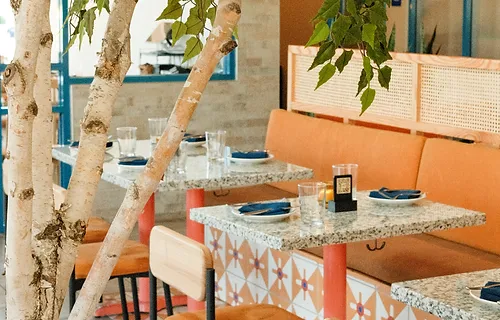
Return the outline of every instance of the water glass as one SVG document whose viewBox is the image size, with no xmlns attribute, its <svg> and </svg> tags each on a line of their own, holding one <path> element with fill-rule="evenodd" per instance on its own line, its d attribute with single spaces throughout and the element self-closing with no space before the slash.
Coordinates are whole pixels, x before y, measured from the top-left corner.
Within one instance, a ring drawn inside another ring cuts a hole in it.
<svg viewBox="0 0 500 320">
<path fill-rule="evenodd" d="M 302 183 L 298 185 L 300 207 L 301 217 L 304 222 L 307 222 L 313 225 L 319 226 L 323 224 L 322 220 L 321 215 L 325 208 L 326 190 L 326 184 L 321 182 L 309 182 L 305 183 Z"/>
<path fill-rule="evenodd" d="M 149 126 L 150 140 L 152 144 L 157 144 L 161 136 L 167 127 L 168 119 L 168 118 L 148 118 Z"/>
<path fill-rule="evenodd" d="M 179 147 L 176 152 L 175 158 L 176 164 L 176 172 L 179 174 L 185 174 L 186 172 L 186 167 L 188 155 L 187 148 L 187 143 L 184 141 L 182 141 L 179 146 Z"/>
<path fill-rule="evenodd" d="M 333 176 L 350 175 L 352 175 L 352 200 L 357 200 L 357 183 L 358 169 L 358 165 L 356 164 L 337 164 L 339 165 L 334 165 L 332 166 L 333 172 Z"/>
<path fill-rule="evenodd" d="M 207 156 L 209 161 L 220 161 L 224 159 L 224 153 L 226 141 L 226 131 L 220 130 L 213 132 L 205 132 L 206 138 L 207 152 Z"/>
<path fill-rule="evenodd" d="M 135 156 L 135 152 L 137 139 L 136 133 L 137 131 L 137 127 L 117 127 L 117 138 L 119 145 L 120 157 L 126 157 Z"/>
</svg>

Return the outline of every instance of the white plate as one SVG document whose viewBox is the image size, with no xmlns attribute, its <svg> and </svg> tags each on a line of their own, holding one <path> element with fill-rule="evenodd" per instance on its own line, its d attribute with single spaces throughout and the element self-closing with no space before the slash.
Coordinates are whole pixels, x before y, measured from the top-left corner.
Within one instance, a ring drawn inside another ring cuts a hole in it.
<svg viewBox="0 0 500 320">
<path fill-rule="evenodd" d="M 426 198 L 426 194 L 424 192 L 419 198 L 411 199 L 385 199 L 373 198 L 368 196 L 369 199 L 374 202 L 380 204 L 392 206 L 410 206 L 417 203 Z"/>
<path fill-rule="evenodd" d="M 482 303 L 487 304 L 493 306 L 500 307 L 500 303 L 482 299 L 480 297 L 480 290 L 470 290 L 469 293 L 474 299 Z"/>
<path fill-rule="evenodd" d="M 238 209 L 232 206 L 228 206 L 232 213 L 233 214 L 238 217 L 246 221 L 252 222 L 265 223 L 269 223 L 278 222 L 286 219 L 292 214 L 294 209 L 291 209 L 289 213 L 278 215 L 252 215 L 246 216 L 241 214 Z"/>
<path fill-rule="evenodd" d="M 184 143 L 189 147 L 199 147 L 205 145 L 206 141 L 193 142 L 189 142 L 185 141 Z"/>
<path fill-rule="evenodd" d="M 270 154 L 269 153 L 267 158 L 251 159 L 233 158 L 232 157 L 230 158 L 231 162 L 233 162 L 237 164 L 261 164 L 269 161 L 273 159 L 274 157 L 274 155 Z"/>
<path fill-rule="evenodd" d="M 118 164 L 119 169 L 123 170 L 134 171 L 139 171 L 144 169 L 145 167 L 145 165 L 128 165 Z"/>
</svg>

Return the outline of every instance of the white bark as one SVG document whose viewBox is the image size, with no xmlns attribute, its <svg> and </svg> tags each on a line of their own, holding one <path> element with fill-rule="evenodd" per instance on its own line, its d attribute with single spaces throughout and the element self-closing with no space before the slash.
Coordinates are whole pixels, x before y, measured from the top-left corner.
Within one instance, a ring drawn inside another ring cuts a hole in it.
<svg viewBox="0 0 500 320">
<path fill-rule="evenodd" d="M 34 94 L 38 107 L 38 113 L 34 120 L 33 131 L 33 155 L 32 159 L 34 196 L 33 203 L 33 257 L 35 265 L 35 271 L 38 275 L 36 297 L 39 320 L 51 320 L 59 318 L 59 310 L 57 306 L 63 302 L 56 303 L 55 289 L 58 260 L 59 239 L 61 222 L 59 215 L 54 209 L 53 191 L 52 186 L 53 181 L 52 176 L 53 171 L 51 151 L 53 140 L 53 123 L 51 93 L 51 52 L 53 37 L 51 32 L 49 12 L 50 8 L 50 0 L 45 0 L 44 11 L 39 13 L 42 17 L 41 25 L 42 37 L 36 70 L 37 77 L 35 83 Z"/>
<path fill-rule="evenodd" d="M 9 177 L 9 193 L 7 233 L 7 247 L 5 260 L 7 295 L 6 299 L 7 313 L 7 319 L 40 319 L 37 313 L 35 291 L 39 275 L 35 271 L 32 256 L 31 234 L 32 222 L 32 206 L 34 193 L 32 181 L 32 137 L 33 121 L 38 112 L 33 91 L 36 65 L 41 38 L 41 31 L 40 27 L 41 17 L 40 13 L 46 4 L 43 0 L 18 1 L 11 1 L 16 21 L 15 25 L 16 47 L 13 61 L 7 67 L 4 73 L 4 82 L 8 96 L 9 114 L 8 131 L 8 149 L 6 158 L 10 158 L 8 177 Z"/>
<path fill-rule="evenodd" d="M 111 121 L 112 109 L 122 84 L 124 78 L 130 66 L 130 35 L 129 31 L 130 23 L 136 4 L 136 0 L 116 0 L 110 13 L 99 59 L 96 69 L 94 80 L 91 85 L 89 98 L 81 125 L 80 141 L 77 161 L 73 171 L 65 202 L 61 205 L 61 215 L 64 225 L 64 229 L 60 238 L 59 263 L 56 288 L 56 300 L 61 303 L 67 291 L 69 279 L 73 268 L 78 246 L 83 239 L 87 222 L 92 211 L 93 203 L 102 171 L 108 129 Z"/>
<path fill-rule="evenodd" d="M 140 213 L 151 195 L 156 189 L 161 178 L 180 143 L 189 122 L 216 66 L 222 57 L 230 52 L 236 47 L 236 43 L 232 40 L 233 31 L 239 20 L 241 12 L 241 0 L 220 0 L 213 30 L 182 91 L 171 114 L 167 128 L 160 139 L 144 171 L 127 191 L 125 198 L 113 222 L 102 247 L 96 258 L 82 290 L 71 314 L 69 320 L 90 319 L 95 309 L 99 295 L 103 291 L 122 250 L 125 242 L 129 237 Z"/>
</svg>

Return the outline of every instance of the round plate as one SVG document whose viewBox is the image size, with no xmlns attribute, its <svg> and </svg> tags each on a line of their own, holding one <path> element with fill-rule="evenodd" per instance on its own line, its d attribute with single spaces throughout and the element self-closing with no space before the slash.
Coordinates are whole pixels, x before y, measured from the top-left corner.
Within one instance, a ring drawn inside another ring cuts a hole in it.
<svg viewBox="0 0 500 320">
<path fill-rule="evenodd" d="M 230 157 L 231 162 L 233 162 L 237 164 L 261 164 L 269 161 L 273 159 L 275 155 L 269 154 L 267 158 L 252 159 L 234 158 Z"/>
<path fill-rule="evenodd" d="M 380 204 L 392 206 L 409 206 L 417 203 L 426 198 L 426 194 L 424 192 L 419 198 L 411 199 L 385 199 L 373 198 L 368 196 L 369 199 L 374 202 Z"/>
<path fill-rule="evenodd" d="M 145 165 L 130 165 L 118 164 L 119 169 L 126 170 L 143 170 L 145 167 Z"/>
<path fill-rule="evenodd" d="M 469 294 L 476 300 L 482 303 L 487 304 L 493 306 L 500 307 L 500 302 L 495 302 L 483 299 L 480 298 L 480 290 L 469 290 Z"/>
<path fill-rule="evenodd" d="M 186 142 L 188 141 L 184 142 L 188 147 L 199 147 L 204 145 L 205 143 L 206 145 L 206 141 L 192 142 Z"/>
<path fill-rule="evenodd" d="M 289 213 L 278 215 L 272 215 L 268 216 L 264 215 L 253 215 L 246 216 L 241 214 L 238 209 L 235 208 L 231 206 L 229 206 L 232 213 L 234 215 L 246 221 L 252 222 L 263 223 L 269 223 L 278 222 L 286 219 L 292 214 L 294 209 L 291 209 Z"/>
</svg>

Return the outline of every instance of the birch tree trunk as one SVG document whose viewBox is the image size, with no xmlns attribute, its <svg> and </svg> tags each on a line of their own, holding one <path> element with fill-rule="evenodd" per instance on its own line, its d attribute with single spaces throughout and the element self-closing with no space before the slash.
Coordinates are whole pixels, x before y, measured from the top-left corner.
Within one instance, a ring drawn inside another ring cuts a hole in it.
<svg viewBox="0 0 500 320">
<path fill-rule="evenodd" d="M 32 180 L 32 137 L 33 121 L 38 111 L 37 104 L 34 99 L 34 85 L 36 64 L 41 41 L 40 14 L 47 2 L 43 0 L 19 0 L 10 2 L 15 15 L 15 22 L 16 47 L 13 61 L 8 65 L 4 73 L 4 82 L 8 96 L 9 116 L 8 127 L 8 148 L 6 158 L 10 159 L 8 168 L 9 186 L 8 212 L 7 219 L 7 247 L 5 260 L 7 296 L 6 301 L 7 319 L 39 319 L 36 306 L 35 290 L 40 276 L 35 270 L 32 255 L 31 235 L 32 221 L 32 207 L 34 192 Z"/>
<path fill-rule="evenodd" d="M 172 112 L 166 129 L 159 141 L 143 172 L 127 191 L 125 198 L 113 222 L 88 276 L 70 316 L 69 320 L 91 319 L 100 295 L 103 291 L 116 264 L 125 242 L 129 237 L 140 213 L 151 195 L 156 189 L 165 171 L 168 164 L 174 155 L 183 137 L 189 122 L 207 85 L 209 80 L 221 58 L 234 50 L 237 45 L 232 39 L 232 35 L 241 15 L 241 0 L 220 0 L 213 29 L 178 98 Z"/>
<path fill-rule="evenodd" d="M 79 149 L 77 160 L 73 172 L 65 201 L 58 212 L 61 221 L 54 221 L 54 223 L 61 223 L 61 236 L 57 240 L 60 246 L 58 257 L 58 266 L 56 284 L 56 300 L 59 311 L 68 288 L 68 282 L 74 266 L 78 246 L 83 240 L 87 223 L 92 211 L 93 203 L 103 168 L 105 149 L 112 113 L 112 109 L 126 74 L 131 64 L 130 55 L 130 36 L 129 29 L 131 20 L 136 4 L 136 0 L 116 0 L 110 13 L 103 41 L 99 60 L 96 67 L 94 79 L 90 87 L 90 93 L 81 126 Z"/>
<path fill-rule="evenodd" d="M 53 37 L 50 25 L 50 0 L 44 0 L 45 6 L 40 14 L 42 18 L 41 24 L 42 38 L 36 69 L 37 76 L 35 81 L 34 94 L 38 107 L 38 114 L 35 118 L 33 128 L 33 152 L 32 159 L 34 196 L 33 203 L 33 257 L 35 265 L 35 272 L 40 275 L 37 280 L 36 298 L 39 320 L 48 320 L 59 319 L 59 310 L 57 306 L 63 302 L 56 302 L 55 287 L 56 283 L 59 243 L 61 219 L 57 210 L 55 212 L 52 185 L 53 181 L 52 176 L 53 171 L 51 151 L 53 140 L 53 123 L 51 93 L 51 52 Z"/>
</svg>

